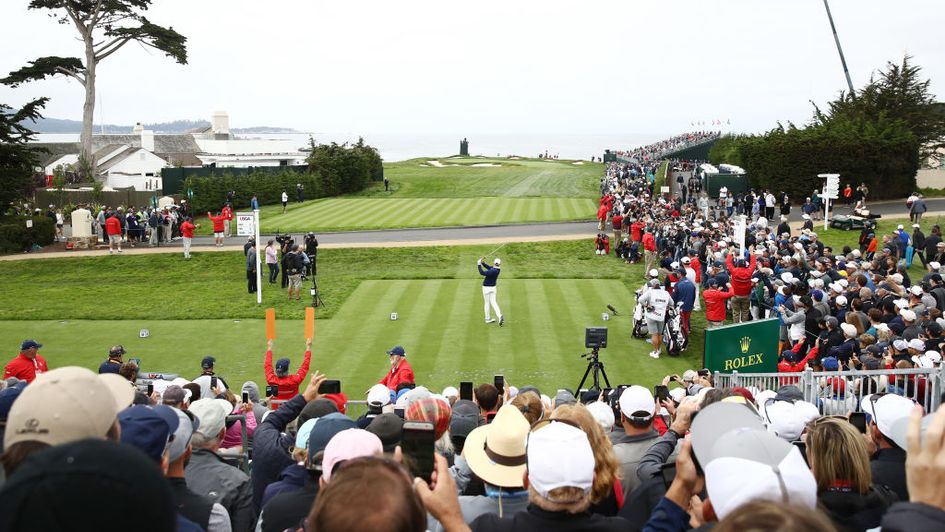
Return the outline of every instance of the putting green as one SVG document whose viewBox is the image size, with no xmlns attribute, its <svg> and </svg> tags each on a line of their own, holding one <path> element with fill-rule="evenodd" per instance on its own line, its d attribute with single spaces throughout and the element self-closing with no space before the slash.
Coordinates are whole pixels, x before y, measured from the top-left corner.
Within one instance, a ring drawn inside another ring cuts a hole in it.
<svg viewBox="0 0 945 532">
<path fill-rule="evenodd" d="M 583 338 L 585 326 L 609 326 L 609 346 L 600 353 L 612 384 L 635 383 L 651 386 L 668 373 L 701 367 L 702 340 L 694 338 L 693 346 L 679 358 L 648 358 L 649 344 L 629 337 L 632 294 L 623 281 L 603 279 L 508 279 L 499 283 L 498 301 L 507 319 L 505 327 L 484 323 L 480 282 L 473 279 L 444 279 L 440 280 L 370 280 L 362 282 L 330 319 L 317 321 L 312 367 L 341 380 L 350 399 L 363 399 L 362 393 L 383 375 L 388 363 L 384 351 L 397 343 L 405 347 L 419 382 L 436 391 L 464 380 L 490 383 L 494 374 L 503 373 L 513 385 L 534 384 L 552 394 L 559 387 L 576 387 L 585 369 Z M 192 379 L 200 373 L 199 362 L 206 353 L 217 357 L 217 369 L 234 387 L 251 378 L 261 384 L 265 340 L 263 320 L 220 320 L 28 321 L 0 322 L 0 337 L 10 340 L 33 337 L 45 345 L 42 352 L 52 367 L 74 364 L 96 369 L 111 344 L 122 343 L 131 355 L 142 359 L 143 369 L 173 372 Z M 277 321 L 276 356 L 288 356 L 297 369 L 304 349 L 303 319 Z M 601 315 L 608 303 L 616 304 L 620 313 L 604 323 Z M 139 339 L 139 329 L 148 328 L 152 336 Z M 390 312 L 398 312 L 398 320 L 390 320 Z"/>
</svg>

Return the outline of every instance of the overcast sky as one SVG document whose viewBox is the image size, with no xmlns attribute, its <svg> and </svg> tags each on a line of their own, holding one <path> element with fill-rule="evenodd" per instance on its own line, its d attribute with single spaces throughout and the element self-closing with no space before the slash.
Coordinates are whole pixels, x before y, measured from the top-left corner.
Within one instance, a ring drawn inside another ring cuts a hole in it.
<svg viewBox="0 0 945 532">
<path fill-rule="evenodd" d="M 729 120 L 736 131 L 763 131 L 782 121 L 806 122 L 811 116 L 810 100 L 823 104 L 846 86 L 822 0 L 625 0 L 585 2 L 551 0 L 403 1 L 239 0 L 156 0 L 147 17 L 158 24 L 170 25 L 188 38 L 189 65 L 178 65 L 159 52 L 131 44 L 99 65 L 97 121 L 118 124 L 206 118 L 215 110 L 228 110 L 233 128 L 267 124 L 314 132 L 395 134 L 554 133 L 597 134 L 682 132 L 694 121 Z M 909 52 L 924 70 L 940 100 L 945 96 L 945 3 L 940 0 L 830 0 L 855 87 L 863 84 L 873 71 Z M 59 26 L 42 11 L 27 11 L 28 0 L 2 0 L 0 9 L 4 30 L 0 35 L 0 74 L 20 67 L 25 61 L 47 55 L 79 55 L 82 49 L 72 26 Z M 77 82 L 57 79 L 0 90 L 0 102 L 16 104 L 41 94 L 52 98 L 45 115 L 80 120 L 83 92 Z"/>
</svg>

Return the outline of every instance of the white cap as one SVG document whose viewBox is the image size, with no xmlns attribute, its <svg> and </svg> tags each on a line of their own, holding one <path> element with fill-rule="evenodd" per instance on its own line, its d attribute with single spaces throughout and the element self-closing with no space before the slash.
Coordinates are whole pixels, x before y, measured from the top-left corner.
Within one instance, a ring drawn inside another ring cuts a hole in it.
<svg viewBox="0 0 945 532">
<path fill-rule="evenodd" d="M 754 500 L 767 500 L 798 505 L 814 510 L 817 503 L 817 484 L 815 478 L 796 447 L 763 430 L 753 429 L 736 429 L 725 434 L 718 439 L 714 447 L 720 456 L 703 466 L 707 491 L 719 520 L 723 519 L 739 507 Z"/>
<path fill-rule="evenodd" d="M 810 216 L 806 213 L 802 215 L 802 219 L 806 220 L 810 219 Z"/>
<path fill-rule="evenodd" d="M 890 275 L 889 278 L 898 284 L 900 284 L 903 282 L 903 278 L 902 274 L 898 273 L 893 273 L 895 274 Z"/>
<path fill-rule="evenodd" d="M 233 409 L 232 405 L 227 401 L 223 399 L 200 399 L 190 404 L 188 409 L 199 421 L 199 426 L 197 432 L 209 438 L 215 438 L 225 426 L 226 417 Z"/>
<path fill-rule="evenodd" d="M 691 260 L 688 256 L 684 256 L 680 259 L 683 264 L 688 264 L 692 261 Z"/>
<path fill-rule="evenodd" d="M 607 403 L 600 401 L 595 401 L 587 405 L 587 409 L 604 431 L 605 433 L 609 433 L 612 429 L 615 423 L 615 416 L 612 408 Z"/>
<path fill-rule="evenodd" d="M 634 417 L 634 413 L 645 412 L 647 416 L 637 416 L 637 419 L 650 419 L 655 413 L 656 407 L 654 398 L 649 389 L 637 385 L 625 388 L 619 399 L 619 405 L 621 413 L 628 418 Z"/>
<path fill-rule="evenodd" d="M 846 337 L 852 338 L 856 336 L 857 330 L 855 326 L 851 324 L 847 323 L 843 323 L 839 325 Z"/>
<path fill-rule="evenodd" d="M 654 278 L 658 277 L 660 275 L 659 274 L 658 270 L 654 268 L 654 269 L 649 270 L 649 277 Z"/>
<path fill-rule="evenodd" d="M 780 277 L 786 283 L 792 283 L 794 278 L 792 273 L 787 271 L 782 273 Z"/>
<path fill-rule="evenodd" d="M 883 435 L 890 438 L 896 435 L 892 428 L 898 419 L 909 418 L 915 404 L 911 399 L 895 394 L 886 394 L 873 401 L 873 395 L 864 396 L 861 401 L 862 410 L 871 416 L 872 420 Z M 905 450 L 907 446 L 905 441 L 893 441 Z"/>
<path fill-rule="evenodd" d="M 903 309 L 900 313 L 903 319 L 903 320 L 913 322 L 916 320 L 916 313 L 909 309 Z"/>
<path fill-rule="evenodd" d="M 895 301 L 894 299 L 894 304 L 898 309 L 902 310 L 907 308 L 909 303 L 907 300 L 903 299 L 896 299 Z"/>
<path fill-rule="evenodd" d="M 904 228 L 903 224 L 898 224 L 897 229 L 902 230 Z"/>
<path fill-rule="evenodd" d="M 849 283 L 846 279 L 842 279 L 842 278 L 835 282 L 843 288 L 847 288 L 849 285 Z"/>
<path fill-rule="evenodd" d="M 925 352 L 924 357 L 934 364 L 941 363 L 942 359 L 942 355 L 937 351 L 931 350 Z"/>
<path fill-rule="evenodd" d="M 455 397 L 459 397 L 459 392 L 454 386 L 448 386 L 443 390 L 442 395 L 444 398 Z"/>
<path fill-rule="evenodd" d="M 764 406 L 764 415 L 768 430 L 787 442 L 798 440 L 807 423 L 820 415 L 818 409 L 814 404 L 803 401 L 792 402 L 788 401 L 774 401 Z"/>
<path fill-rule="evenodd" d="M 920 224 L 916 224 L 918 223 L 912 225 L 913 228 L 920 228 Z"/>
<path fill-rule="evenodd" d="M 391 402 L 390 391 L 388 387 L 382 384 L 376 384 L 370 388 L 367 397 L 368 406 L 378 406 L 383 407 Z"/>
<path fill-rule="evenodd" d="M 925 355 L 919 355 L 911 357 L 912 362 L 918 367 L 922 369 L 930 369 L 934 368 L 934 363 Z"/>
<path fill-rule="evenodd" d="M 898 351 L 905 351 L 908 347 L 908 343 L 906 340 L 899 338 L 901 339 L 896 339 L 893 343 L 893 347 Z"/>
<path fill-rule="evenodd" d="M 910 291 L 913 295 L 920 296 L 923 294 L 923 290 L 921 286 L 917 285 L 913 285 L 910 287 Z"/>
<path fill-rule="evenodd" d="M 913 349 L 920 351 L 924 353 L 925 349 L 925 342 L 917 338 L 915 338 L 908 341 L 908 348 Z"/>
<path fill-rule="evenodd" d="M 941 264 L 939 262 L 933 261 L 931 262 L 929 262 L 929 266 L 934 270 L 938 270 L 941 268 Z"/>
<path fill-rule="evenodd" d="M 548 499 L 551 491 L 563 487 L 575 487 L 589 494 L 594 478 L 595 459 L 592 448 L 584 431 L 564 423 L 552 423 L 529 434 L 527 445 L 527 472 L 529 484 L 541 496 Z"/>
<path fill-rule="evenodd" d="M 497 266 L 497 267 L 501 265 L 501 259 L 497 257 L 497 258 L 494 259 L 494 265 Z"/>
<path fill-rule="evenodd" d="M 848 302 L 846 296 L 840 295 L 835 299 L 835 303 L 839 306 L 842 307 L 846 306 Z"/>
<path fill-rule="evenodd" d="M 676 269 L 679 267 L 679 263 L 674 261 L 670 264 L 671 268 L 675 270 Z"/>
</svg>

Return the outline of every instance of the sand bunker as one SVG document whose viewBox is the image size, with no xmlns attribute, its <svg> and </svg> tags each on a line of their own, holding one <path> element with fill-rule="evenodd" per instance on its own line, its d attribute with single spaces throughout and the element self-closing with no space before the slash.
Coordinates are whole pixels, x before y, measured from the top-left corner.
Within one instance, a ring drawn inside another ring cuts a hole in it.
<svg viewBox="0 0 945 532">
<path fill-rule="evenodd" d="M 469 166 L 476 167 L 498 167 L 502 166 L 500 164 L 488 163 L 476 163 Z"/>
<path fill-rule="evenodd" d="M 574 165 L 582 165 L 585 163 L 582 161 L 577 161 L 572 163 Z"/>
<path fill-rule="evenodd" d="M 428 160 L 427 163 L 430 166 L 439 167 L 443 167 L 446 165 L 443 165 L 440 161 L 436 160 Z"/>
</svg>

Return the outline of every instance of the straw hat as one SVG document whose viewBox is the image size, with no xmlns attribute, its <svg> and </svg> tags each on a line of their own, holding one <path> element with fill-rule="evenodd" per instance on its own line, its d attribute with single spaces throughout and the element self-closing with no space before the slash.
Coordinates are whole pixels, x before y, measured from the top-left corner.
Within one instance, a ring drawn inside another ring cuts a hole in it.
<svg viewBox="0 0 945 532">
<path fill-rule="evenodd" d="M 515 406 L 505 405 L 498 410 L 491 424 L 479 427 L 470 432 L 464 443 L 463 454 L 471 470 L 480 478 L 490 484 L 501 487 L 520 487 L 523 483 L 523 478 L 526 468 L 526 442 L 530 426 L 527 420 Z"/>
</svg>

